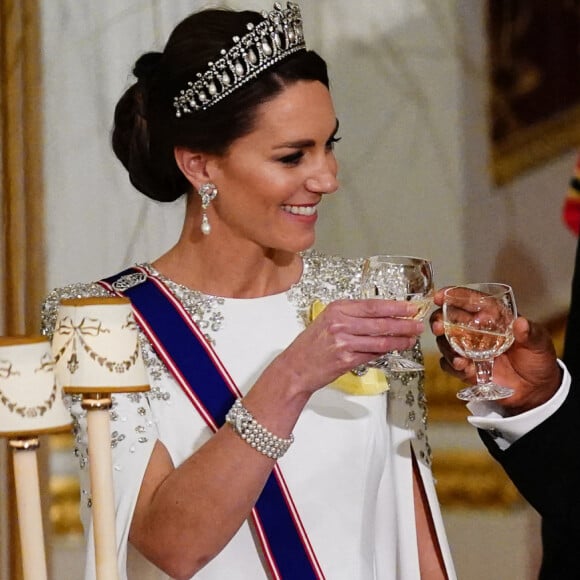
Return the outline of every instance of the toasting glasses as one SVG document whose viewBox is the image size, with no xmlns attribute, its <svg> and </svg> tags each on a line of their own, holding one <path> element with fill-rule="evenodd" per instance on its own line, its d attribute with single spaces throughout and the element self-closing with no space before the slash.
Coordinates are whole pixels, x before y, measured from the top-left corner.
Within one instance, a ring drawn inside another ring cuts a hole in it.
<svg viewBox="0 0 580 580">
<path fill-rule="evenodd" d="M 443 319 L 446 338 L 453 349 L 462 356 L 472 359 L 475 363 L 477 385 L 460 390 L 457 395 L 460 399 L 468 401 L 480 401 L 501 399 L 511 396 L 514 391 L 510 388 L 498 385 L 493 380 L 493 360 L 507 350 L 514 341 L 512 329 L 517 313 L 515 298 L 511 287 L 505 284 L 495 283 L 479 283 L 448 288 L 444 293 L 443 308 Z"/>
<path fill-rule="evenodd" d="M 418 311 L 414 318 L 420 320 L 425 316 L 431 305 L 434 291 L 433 272 L 431 261 L 422 258 L 405 256 L 378 255 L 367 258 L 363 264 L 361 283 L 361 294 L 363 298 L 412 301 L 418 305 Z M 368 364 L 391 373 L 396 372 L 423 371 L 424 366 L 403 356 L 398 351 L 391 351 Z"/>
</svg>

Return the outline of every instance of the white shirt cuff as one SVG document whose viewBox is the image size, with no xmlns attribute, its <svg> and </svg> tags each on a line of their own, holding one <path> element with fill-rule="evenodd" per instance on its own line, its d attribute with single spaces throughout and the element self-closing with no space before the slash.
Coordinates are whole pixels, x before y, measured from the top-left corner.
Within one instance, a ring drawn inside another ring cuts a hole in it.
<svg viewBox="0 0 580 580">
<path fill-rule="evenodd" d="M 473 415 L 467 418 L 470 424 L 479 429 L 488 431 L 500 449 L 505 450 L 513 443 L 539 425 L 553 414 L 563 403 L 569 392 L 571 379 L 568 371 L 562 362 L 558 361 L 559 366 L 563 369 L 563 377 L 561 385 L 553 397 L 543 404 L 535 408 L 515 416 L 506 417 L 502 415 L 503 408 L 495 402 L 471 402 L 466 406 Z"/>
</svg>

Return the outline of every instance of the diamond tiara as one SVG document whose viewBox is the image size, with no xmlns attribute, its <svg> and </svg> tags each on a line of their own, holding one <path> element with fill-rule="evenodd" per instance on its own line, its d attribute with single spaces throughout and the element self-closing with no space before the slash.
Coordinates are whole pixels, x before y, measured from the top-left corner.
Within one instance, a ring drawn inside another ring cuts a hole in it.
<svg viewBox="0 0 580 580">
<path fill-rule="evenodd" d="M 286 10 L 277 2 L 271 12 L 262 11 L 263 20 L 257 24 L 247 23 L 247 32 L 243 37 L 233 36 L 234 46 L 228 50 L 221 49 L 219 61 L 209 62 L 206 72 L 197 73 L 197 79 L 188 83 L 188 88 L 181 90 L 174 100 L 176 118 L 193 111 L 206 110 L 290 54 L 306 48 L 304 38 L 301 13 L 298 5 L 288 1 Z"/>
</svg>

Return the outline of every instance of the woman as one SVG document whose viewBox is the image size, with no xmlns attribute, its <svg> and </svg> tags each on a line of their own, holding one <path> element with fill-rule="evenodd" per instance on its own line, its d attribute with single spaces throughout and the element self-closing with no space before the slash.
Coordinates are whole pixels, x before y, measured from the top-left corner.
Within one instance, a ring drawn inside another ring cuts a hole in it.
<svg viewBox="0 0 580 580">
<path fill-rule="evenodd" d="M 177 578 L 278 578 L 380 579 L 454 578 L 430 470 L 423 397 L 416 372 L 392 382 L 390 394 L 356 397 L 331 387 L 337 379 L 388 350 L 412 348 L 424 326 L 411 318 L 416 308 L 406 303 L 357 299 L 360 261 L 322 256 L 308 249 L 314 244 L 318 203 L 338 188 L 334 149 L 338 124 L 329 91 L 325 62 L 305 48 L 299 7 L 290 3 L 267 14 L 213 10 L 193 14 L 176 27 L 162 53 L 147 53 L 135 65 L 136 82 L 123 96 L 116 107 L 113 147 L 137 189 L 159 201 L 172 201 L 185 194 L 188 200 L 182 235 L 176 245 L 152 263 L 142 265 L 137 272 L 170 297 L 154 304 L 156 310 L 175 300 L 196 323 L 220 360 L 213 360 L 232 391 L 240 393 L 208 419 L 198 391 L 192 394 L 179 373 L 164 366 L 166 344 L 153 348 L 143 327 L 143 350 L 153 389 L 148 395 L 117 396 L 112 414 L 119 565 L 122 578 L 145 578 L 156 569 Z M 102 294 L 120 288 L 118 275 L 102 284 L 75 285 L 52 292 L 45 305 L 45 333 L 51 333 L 60 297 Z M 86 477 L 86 431 L 79 409 L 78 453 Z M 314 321 L 308 321 L 311 306 L 316 300 L 328 305 Z M 93 578 L 94 558 L 89 537 L 87 576 Z M 212 385 L 207 395 L 212 398 L 224 385 Z M 90 512 L 84 504 L 86 529 L 90 531 Z M 82 483 L 87 505 L 91 491 Z M 255 434 L 263 443 L 248 444 Z"/>
</svg>

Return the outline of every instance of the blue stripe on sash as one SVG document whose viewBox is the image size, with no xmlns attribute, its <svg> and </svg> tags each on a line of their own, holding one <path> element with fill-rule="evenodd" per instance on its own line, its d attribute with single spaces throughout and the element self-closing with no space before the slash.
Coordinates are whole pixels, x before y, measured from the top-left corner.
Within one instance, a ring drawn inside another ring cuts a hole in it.
<svg viewBox="0 0 580 580">
<path fill-rule="evenodd" d="M 186 380 L 188 388 L 214 420 L 213 430 L 225 423 L 225 417 L 236 396 L 208 354 L 204 346 L 160 288 L 147 277 L 146 281 L 120 292 L 130 298 L 134 308 L 148 326 L 144 331 L 150 330 L 162 345 Z M 315 556 L 306 538 L 301 537 L 299 518 L 292 515 L 291 500 L 284 496 L 282 474 L 276 465 L 256 503 L 253 511 L 258 520 L 257 527 L 262 527 L 265 535 L 264 551 L 273 576 L 285 580 L 307 580 L 324 578 Z M 141 271 L 131 268 L 101 282 L 106 288 L 123 276 Z M 273 556 L 274 562 L 267 555 L 268 551 Z"/>
</svg>

